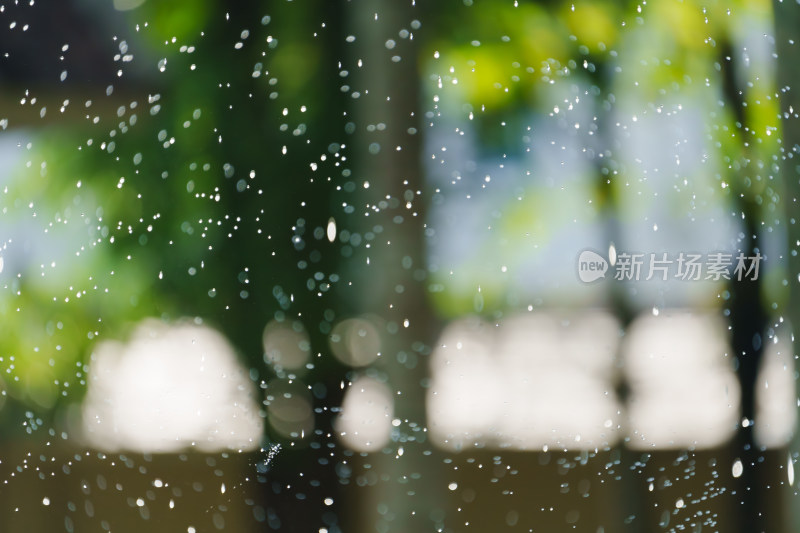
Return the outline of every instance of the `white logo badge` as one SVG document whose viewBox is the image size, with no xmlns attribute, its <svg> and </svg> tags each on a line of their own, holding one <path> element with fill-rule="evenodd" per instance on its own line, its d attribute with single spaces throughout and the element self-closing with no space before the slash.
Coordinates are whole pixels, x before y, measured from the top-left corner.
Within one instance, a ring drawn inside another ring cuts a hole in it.
<svg viewBox="0 0 800 533">
<path fill-rule="evenodd" d="M 607 260 L 602 256 L 591 250 L 585 250 L 579 255 L 578 262 L 578 275 L 580 280 L 585 283 L 590 283 L 600 278 L 604 278 L 609 266 Z"/>
</svg>

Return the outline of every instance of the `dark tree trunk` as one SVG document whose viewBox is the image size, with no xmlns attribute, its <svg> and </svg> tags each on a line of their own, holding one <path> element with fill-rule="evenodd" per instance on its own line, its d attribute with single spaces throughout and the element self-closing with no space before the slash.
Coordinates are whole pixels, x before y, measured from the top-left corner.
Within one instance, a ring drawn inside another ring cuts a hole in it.
<svg viewBox="0 0 800 533">
<path fill-rule="evenodd" d="M 420 115 L 420 85 L 418 67 L 420 30 L 413 20 L 424 20 L 421 8 L 411 1 L 381 0 L 373 2 L 354 0 L 345 9 L 348 31 L 356 38 L 344 59 L 349 74 L 341 82 L 350 86 L 348 94 L 352 99 L 347 113 L 354 127 L 347 139 L 352 160 L 355 212 L 348 221 L 353 232 L 376 234 L 369 247 L 356 248 L 350 263 L 354 290 L 348 298 L 353 313 L 376 315 L 383 326 L 381 356 L 371 367 L 385 377 L 394 399 L 394 417 L 401 420 L 398 433 L 400 442 L 390 442 L 389 447 L 404 447 L 403 456 L 378 452 L 354 457 L 354 469 L 369 468 L 389 476 L 392 481 L 375 486 L 352 489 L 352 531 L 365 531 L 385 526 L 388 531 L 430 530 L 431 511 L 438 508 L 436 492 L 431 481 L 436 461 L 430 454 L 422 455 L 431 446 L 426 440 L 425 385 L 428 374 L 428 357 L 439 327 L 426 298 L 427 272 L 424 247 L 427 198 L 421 165 L 422 122 Z M 394 520 L 388 521 L 374 512 L 380 503 L 387 505 Z M 422 479 L 406 478 L 413 472 L 426 472 Z"/>
<path fill-rule="evenodd" d="M 784 318 L 788 318 L 789 328 L 796 328 L 800 323 L 800 304 L 796 301 L 800 291 L 800 256 L 797 251 L 800 238 L 800 172 L 800 121 L 798 115 L 800 104 L 800 71 L 797 67 L 800 62 L 800 6 L 796 2 L 775 0 L 773 4 L 775 15 L 775 37 L 779 68 L 777 74 L 780 99 L 783 136 L 781 159 L 783 191 L 783 202 L 787 232 L 788 303 Z M 797 531 L 800 526 L 800 508 L 797 504 L 795 488 L 785 492 L 786 506 L 789 510 L 787 530 Z M 795 329 L 793 340 L 793 354 L 798 354 L 798 337 Z M 790 449 L 795 451 L 800 443 L 796 432 Z M 796 452 L 790 455 L 792 461 L 796 461 Z M 791 330 L 782 335 L 792 335 Z M 798 369 L 796 365 L 795 377 Z"/>
</svg>

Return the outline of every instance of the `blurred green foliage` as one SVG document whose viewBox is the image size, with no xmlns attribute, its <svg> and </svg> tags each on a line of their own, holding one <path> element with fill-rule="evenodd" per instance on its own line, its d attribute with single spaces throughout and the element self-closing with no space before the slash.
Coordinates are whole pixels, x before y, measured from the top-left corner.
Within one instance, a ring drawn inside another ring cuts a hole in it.
<svg viewBox="0 0 800 533">
<path fill-rule="evenodd" d="M 91 346 L 104 338 L 124 338 L 137 320 L 150 315 L 172 320 L 186 315 L 202 317 L 225 332 L 251 367 L 270 375 L 262 357 L 261 332 L 269 319 L 302 315 L 319 351 L 335 315 L 331 295 L 342 248 L 313 231 L 338 214 L 340 228 L 348 227 L 341 207 L 333 209 L 332 193 L 349 170 L 336 159 L 345 135 L 337 79 L 337 48 L 321 44 L 335 40 L 318 25 L 324 19 L 335 32 L 338 12 L 325 2 L 315 2 L 312 10 L 281 2 L 266 10 L 251 4 L 231 6 L 210 2 L 145 2 L 140 8 L 126 13 L 130 33 L 115 40 L 121 56 L 132 55 L 129 64 L 122 60 L 120 81 L 110 88 L 90 87 L 81 101 L 73 101 L 64 114 L 87 114 L 82 125 L 64 118 L 37 132 L 3 200 L 7 218 L 32 222 L 30 239 L 36 243 L 58 242 L 56 266 L 27 263 L 10 284 L 11 297 L 0 299 L 0 312 L 6 331 L 0 342 L 7 371 L 3 377 L 11 396 L 28 405 L 46 408 L 81 398 Z"/>
<path fill-rule="evenodd" d="M 774 61 L 763 61 L 763 37 L 772 27 L 772 8 L 766 0 L 741 1 L 737 3 L 663 0 L 648 2 L 559 2 L 555 3 L 466 1 L 458 16 L 451 16 L 450 5 L 439 8 L 437 23 L 446 28 L 423 54 L 427 95 L 449 116 L 468 116 L 478 130 L 481 146 L 497 146 L 496 154 L 518 156 L 525 141 L 511 135 L 526 117 L 556 113 L 568 103 L 554 99 L 554 86 L 573 96 L 588 88 L 581 98 L 592 100 L 602 148 L 610 149 L 605 159 L 597 159 L 594 189 L 575 189 L 571 192 L 556 191 L 534 175 L 522 201 L 514 195 L 496 209 L 503 214 L 502 224 L 489 237 L 475 236 L 475 254 L 455 273 L 444 268 L 432 275 L 434 305 L 448 318 L 474 312 L 501 313 L 519 299 L 517 284 L 500 270 L 502 264 L 512 270 L 522 256 L 538 253 L 527 236 L 534 235 L 540 244 L 550 241 L 576 217 L 601 224 L 610 216 L 628 225 L 666 201 L 675 221 L 722 208 L 727 212 L 745 209 L 748 219 L 763 221 L 770 232 L 779 226 L 781 189 L 777 165 L 780 146 L 780 123 Z M 620 130 L 620 119 L 680 111 L 684 106 L 708 111 L 697 118 L 709 156 L 702 170 L 679 176 L 658 176 L 659 180 L 674 180 L 678 193 L 665 198 L 632 161 L 625 161 L 611 145 L 613 129 Z M 778 265 L 767 274 L 765 303 L 784 302 L 779 284 L 786 272 Z M 716 305 L 715 291 L 704 296 L 704 305 Z"/>
<path fill-rule="evenodd" d="M 33 147 L 24 154 L 31 164 L 18 173 L 3 201 L 11 216 L 33 220 L 71 250 L 52 268 L 31 264 L 9 284 L 11 297 L 0 300 L 0 314 L 8 332 L 0 339 L 8 391 L 18 400 L 50 409 L 62 397 L 77 399 L 91 346 L 100 338 L 121 336 L 133 322 L 148 315 L 172 319 L 185 315 L 208 317 L 230 337 L 251 366 L 265 373 L 260 333 L 268 319 L 301 316 L 312 337 L 312 354 L 327 350 L 327 334 L 338 317 L 349 312 L 346 260 L 358 244 L 341 231 L 359 227 L 346 141 L 351 131 L 341 70 L 344 43 L 340 5 L 319 0 L 303 7 L 287 2 L 262 6 L 216 2 L 148 2 L 126 14 L 130 35 L 115 42 L 121 54 L 130 53 L 137 68 L 125 73 L 109 95 L 95 86 L 86 95 L 107 110 L 81 125 L 57 122 L 35 133 Z M 732 210 L 743 198 L 754 218 L 775 226 L 781 191 L 775 180 L 780 133 L 773 64 L 752 63 L 735 72 L 730 56 L 760 28 L 770 26 L 771 8 L 766 0 L 749 0 L 736 3 L 660 0 L 647 3 L 601 2 L 443 2 L 426 6 L 436 35 L 424 43 L 420 59 L 421 91 L 441 97 L 441 105 L 472 112 L 483 145 L 512 153 L 518 142 L 495 123 L 520 119 L 524 112 L 553 113 L 552 85 L 580 83 L 591 88 L 604 136 L 612 108 L 631 115 L 638 106 L 657 113 L 656 108 L 688 98 L 708 109 L 705 137 L 715 147 L 707 171 L 687 178 L 686 194 L 674 198 L 674 216 L 684 216 L 687 194 L 700 209 L 723 205 Z M 532 178 L 523 199 L 496 206 L 505 215 L 491 239 L 479 241 L 465 268 L 454 275 L 441 271 L 430 275 L 431 301 L 444 316 L 503 310 L 517 290 L 514 282 L 498 274 L 499 264 L 522 264 L 530 250 L 523 237 L 527 232 L 546 242 L 577 215 L 600 222 L 604 210 L 625 204 L 621 219 L 649 208 L 637 172 L 612 159 L 598 163 L 593 180 L 609 184 L 593 191 L 591 206 L 581 195 L 558 195 Z M 309 380 L 327 380 L 345 370 L 331 358 L 324 358 Z M 326 239 L 324 228 L 333 215 L 340 233 L 332 244 Z M 94 117 L 93 107 L 74 101 L 68 112 Z"/>
</svg>

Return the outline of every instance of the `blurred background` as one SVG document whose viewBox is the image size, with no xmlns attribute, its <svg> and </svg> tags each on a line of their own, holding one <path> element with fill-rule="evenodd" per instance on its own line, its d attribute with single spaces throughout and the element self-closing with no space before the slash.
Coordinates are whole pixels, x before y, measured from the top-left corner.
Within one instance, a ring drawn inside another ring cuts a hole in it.
<svg viewBox="0 0 800 533">
<path fill-rule="evenodd" d="M 692 0 L 537 2 L 518 0 L 284 0 L 229 3 L 214 0 L 0 1 L 0 531 L 232 531 L 395 532 L 418 531 L 741 532 L 797 530 L 797 372 L 792 323 L 799 323 L 796 208 L 800 186 L 797 72 L 800 8 L 784 2 Z M 674 275 L 614 280 L 615 257 L 622 253 L 762 256 L 758 276 L 737 281 L 733 263 L 722 276 L 686 280 Z M 578 277 L 578 256 L 592 249 L 612 264 L 605 278 L 586 284 Z"/>
</svg>

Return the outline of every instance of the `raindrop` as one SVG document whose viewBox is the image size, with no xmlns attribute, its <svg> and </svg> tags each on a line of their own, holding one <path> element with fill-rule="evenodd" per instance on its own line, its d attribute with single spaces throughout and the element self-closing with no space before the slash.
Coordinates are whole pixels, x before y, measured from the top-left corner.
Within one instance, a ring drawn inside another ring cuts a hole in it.
<svg viewBox="0 0 800 533">
<path fill-rule="evenodd" d="M 734 462 L 732 468 L 732 474 L 734 478 L 738 478 L 742 475 L 743 471 L 743 465 L 741 461 L 741 459 L 737 458 Z"/>
<path fill-rule="evenodd" d="M 334 242 L 337 232 L 335 218 L 331 217 L 328 222 L 326 232 L 329 242 Z"/>
</svg>

